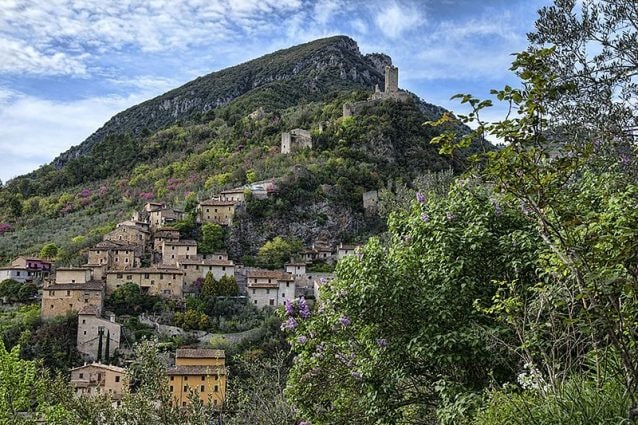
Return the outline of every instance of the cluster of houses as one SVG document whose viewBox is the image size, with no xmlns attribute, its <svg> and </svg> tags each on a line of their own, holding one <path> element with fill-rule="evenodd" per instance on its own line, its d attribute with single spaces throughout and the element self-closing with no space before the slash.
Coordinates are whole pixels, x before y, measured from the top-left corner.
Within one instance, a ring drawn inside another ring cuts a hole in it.
<svg viewBox="0 0 638 425">
<path fill-rule="evenodd" d="M 267 270 L 236 265 L 224 251 L 203 255 L 197 252 L 197 241 L 181 239 L 179 231 L 170 226 L 183 218 L 184 212 L 159 202 L 148 202 L 141 211 L 135 213 L 131 219 L 117 224 L 114 230 L 104 235 L 103 240 L 88 250 L 88 262 L 81 267 L 59 267 L 53 270 L 50 262 L 37 258 L 21 257 L 12 262 L 9 267 L 0 268 L 0 280 L 11 279 L 26 283 L 40 278 L 42 282 L 41 315 L 45 321 L 75 311 L 78 315 L 77 349 L 87 363 L 71 371 L 71 381 L 78 395 L 112 394 L 114 403 L 118 403 L 126 386 L 126 369 L 107 364 L 121 346 L 122 330 L 114 314 L 104 311 L 104 299 L 125 284 L 131 282 L 138 286 L 142 293 L 175 299 L 181 299 L 194 293 L 195 283 L 210 274 L 217 280 L 225 276 L 235 277 L 248 302 L 258 308 L 281 306 L 285 300 L 302 295 L 315 295 L 319 284 L 333 278 L 332 273 L 314 273 L 308 271 L 308 266 L 314 262 L 330 263 L 355 253 L 355 246 L 342 244 L 335 249 L 325 244 L 314 244 L 303 251 L 299 260 L 287 263 L 283 270 Z M 169 369 L 167 378 L 175 402 L 179 405 L 187 405 L 189 390 L 197 390 L 202 400 L 221 406 L 224 399 L 226 381 L 224 351 L 201 349 L 178 349 L 175 358 L 175 366 Z M 246 202 L 247 191 L 237 189 L 222 192 L 211 199 L 200 202 L 197 208 L 198 221 L 202 223 L 213 222 L 224 226 L 232 222 L 235 211 Z M 267 196 L 275 190 L 269 182 L 261 182 L 251 195 Z"/>
</svg>

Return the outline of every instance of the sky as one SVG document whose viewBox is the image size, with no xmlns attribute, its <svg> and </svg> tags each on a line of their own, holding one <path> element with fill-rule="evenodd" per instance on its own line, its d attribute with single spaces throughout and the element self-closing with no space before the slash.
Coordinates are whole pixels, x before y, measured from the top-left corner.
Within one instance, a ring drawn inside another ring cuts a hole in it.
<svg viewBox="0 0 638 425">
<path fill-rule="evenodd" d="M 237 64 L 276 50 L 319 38 L 342 34 L 353 37 L 363 53 L 381 52 L 390 55 L 399 70 L 399 86 L 413 92 L 427 101 L 455 111 L 462 110 L 449 98 L 456 93 L 471 93 L 482 98 L 489 98 L 489 90 L 516 83 L 516 77 L 508 70 L 514 53 L 527 47 L 526 33 L 532 31 L 537 9 L 552 2 L 545 0 L 258 0 L 0 0 L 0 178 L 3 182 L 48 163 L 71 146 L 79 144 L 116 113 L 200 76 Z M 505 110 L 497 106 L 484 117 L 496 120 Z"/>
</svg>

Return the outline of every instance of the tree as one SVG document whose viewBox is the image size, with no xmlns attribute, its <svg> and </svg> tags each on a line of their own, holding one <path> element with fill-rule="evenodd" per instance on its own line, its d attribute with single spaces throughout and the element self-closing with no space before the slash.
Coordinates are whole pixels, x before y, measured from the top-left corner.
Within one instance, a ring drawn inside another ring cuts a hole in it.
<svg viewBox="0 0 638 425">
<path fill-rule="evenodd" d="M 494 136 L 508 142 L 502 149 L 478 157 L 474 173 L 493 186 L 504 203 L 517 204 L 535 226 L 534 230 L 542 244 L 536 260 L 541 278 L 532 286 L 520 281 L 504 281 L 489 310 L 511 326 L 519 340 L 516 349 L 541 378 L 544 394 L 555 394 L 554 406 L 561 406 L 561 396 L 565 383 L 577 380 L 584 370 L 596 370 L 595 374 L 585 376 L 599 386 L 610 380 L 609 375 L 601 372 L 615 366 L 615 378 L 621 381 L 630 400 L 627 416 L 631 420 L 638 415 L 638 360 L 633 353 L 638 343 L 638 327 L 634 319 L 638 314 L 638 274 L 635 265 L 638 254 L 634 245 L 638 235 L 638 214 L 635 207 L 638 197 L 635 175 L 636 160 L 634 149 L 629 149 L 618 130 L 626 126 L 622 116 L 606 115 L 610 125 L 581 130 L 576 141 L 556 131 L 549 118 L 566 93 L 561 86 L 555 84 L 556 76 L 552 63 L 554 48 L 519 55 L 513 65 L 522 80 L 522 89 L 508 87 L 495 93 L 497 98 L 507 101 L 520 115 L 494 123 L 478 122 L 478 132 L 468 137 Z M 483 108 L 490 105 L 468 95 L 460 95 L 461 101 L 472 106 L 472 114 L 460 118 L 465 122 L 475 121 Z M 598 149 L 605 144 L 621 151 L 621 155 L 610 155 L 610 150 Z M 453 137 L 442 136 L 436 142 L 456 143 Z"/>
<path fill-rule="evenodd" d="M 201 239 L 198 245 L 198 251 L 204 254 L 209 254 L 224 248 L 224 230 L 219 224 L 213 223 L 204 223 L 201 228 Z"/>
<path fill-rule="evenodd" d="M 300 252 L 302 248 L 302 243 L 297 239 L 285 239 L 280 236 L 276 236 L 275 238 L 265 243 L 259 250 L 257 258 L 258 263 L 260 266 L 273 269 L 282 268 L 285 262 L 289 260 Z"/>
<path fill-rule="evenodd" d="M 110 330 L 108 330 L 106 335 L 105 352 L 105 362 L 108 364 L 110 364 Z"/>
<path fill-rule="evenodd" d="M 448 400 L 463 400 L 472 404 L 489 381 L 499 383 L 511 379 L 515 361 L 503 346 L 493 343 L 495 337 L 508 342 L 512 337 L 507 328 L 482 310 L 480 306 L 490 304 L 497 288 L 496 282 L 515 280 L 535 282 L 534 252 L 540 241 L 531 231 L 529 222 L 519 209 L 499 205 L 489 189 L 472 180 L 461 180 L 443 197 L 430 193 L 412 204 L 410 210 L 392 214 L 388 220 L 389 242 L 386 246 L 373 237 L 357 256 L 346 257 L 338 263 L 335 280 L 320 286 L 319 308 L 311 312 L 303 299 L 285 306 L 284 328 L 297 358 L 289 374 L 287 394 L 303 418 L 314 424 L 381 423 L 433 423 Z M 447 423 L 460 423 L 465 414 L 449 418 Z"/>
<path fill-rule="evenodd" d="M 544 107 L 550 108 L 553 127 L 566 125 L 568 129 L 562 136 L 587 134 L 594 132 L 623 139 L 631 136 L 638 125 L 638 116 L 634 100 L 638 94 L 635 78 L 638 74 L 638 59 L 634 53 L 638 48 L 638 8 L 633 0 L 556 0 L 554 5 L 541 8 L 536 24 L 536 30 L 528 35 L 532 44 L 528 51 L 535 54 L 548 46 L 554 48 L 554 54 L 540 58 L 556 78 L 550 82 L 551 88 L 560 88 L 560 96 L 552 98 Z"/>
<path fill-rule="evenodd" d="M 58 254 L 58 248 L 55 243 L 48 243 L 44 245 L 40 251 L 39 256 L 46 259 L 54 259 Z"/>
<path fill-rule="evenodd" d="M 298 423 L 295 410 L 284 395 L 285 379 L 289 368 L 290 358 L 282 351 L 278 351 L 265 358 L 259 358 L 255 359 L 245 355 L 238 359 L 235 377 L 229 384 L 229 403 L 228 410 L 233 412 L 232 416 L 224 418 L 229 425 L 250 425 L 254 424 L 275 425 L 294 425 Z"/>
<path fill-rule="evenodd" d="M 99 341 L 98 339 L 97 358 L 97 362 L 101 362 L 102 361 L 103 341 L 103 336 L 104 332 L 102 328 L 98 328 L 98 335 Z"/>
<path fill-rule="evenodd" d="M 235 296 L 239 295 L 239 288 L 237 284 L 236 280 L 234 276 L 225 275 L 220 278 L 219 284 L 223 296 Z"/>
</svg>

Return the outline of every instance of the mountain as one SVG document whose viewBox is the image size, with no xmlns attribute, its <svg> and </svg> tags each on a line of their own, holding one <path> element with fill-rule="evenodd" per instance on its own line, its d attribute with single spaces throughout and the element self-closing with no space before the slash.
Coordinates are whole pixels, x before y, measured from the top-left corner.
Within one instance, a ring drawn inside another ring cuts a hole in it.
<svg viewBox="0 0 638 425">
<path fill-rule="evenodd" d="M 401 90 L 397 96 L 373 96 L 375 84 L 384 87 L 384 69 L 392 60 L 381 53 L 362 55 L 353 39 L 341 36 L 318 40 L 286 49 L 200 78 L 115 115 L 84 142 L 60 155 L 55 161 L 0 188 L 0 264 L 18 254 L 37 252 L 44 243 L 54 242 L 62 248 L 62 262 L 81 262 L 81 252 L 148 199 L 161 200 L 188 209 L 219 191 L 273 178 L 281 189 L 273 199 L 251 201 L 226 232 L 226 245 L 234 258 L 253 255 L 261 244 L 277 235 L 299 238 L 308 243 L 317 238 L 332 242 L 361 240 L 384 229 L 384 217 L 364 215 L 362 196 L 365 192 L 407 185 L 430 172 L 463 170 L 464 155 L 479 147 L 478 143 L 456 158 L 440 155 L 430 140 L 441 131 L 422 123 L 439 118 L 446 110 Z M 280 150 L 281 134 L 297 127 L 311 132 L 313 147 L 284 155 Z M 183 222 L 189 237 L 197 237 L 198 228 Z M 355 105 L 353 116 L 343 116 L 344 105 Z"/>
<path fill-rule="evenodd" d="M 376 84 L 383 85 L 384 67 L 391 64 L 391 58 L 382 54 L 362 55 L 355 41 L 345 36 L 337 36 L 318 40 L 278 51 L 248 62 L 200 77 L 162 95 L 132 107 L 116 115 L 78 146 L 72 148 L 55 159 L 53 164 L 59 168 L 71 159 L 86 154 L 92 147 L 105 139 L 108 135 L 127 134 L 139 135 L 146 130 L 151 132 L 179 121 L 189 119 L 198 114 L 204 114 L 244 96 L 249 96 L 254 99 L 268 98 L 276 109 L 283 109 L 297 104 L 320 100 L 337 91 L 352 89 L 372 89 Z M 257 100 L 248 101 L 247 108 L 260 106 Z"/>
</svg>

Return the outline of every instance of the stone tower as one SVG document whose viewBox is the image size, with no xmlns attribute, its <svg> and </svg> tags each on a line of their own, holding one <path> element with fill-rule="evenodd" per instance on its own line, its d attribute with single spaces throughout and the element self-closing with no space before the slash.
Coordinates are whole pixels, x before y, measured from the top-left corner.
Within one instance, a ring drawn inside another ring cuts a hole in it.
<svg viewBox="0 0 638 425">
<path fill-rule="evenodd" d="M 393 93 L 398 91 L 398 68 L 391 65 L 385 66 L 385 93 Z"/>
</svg>

